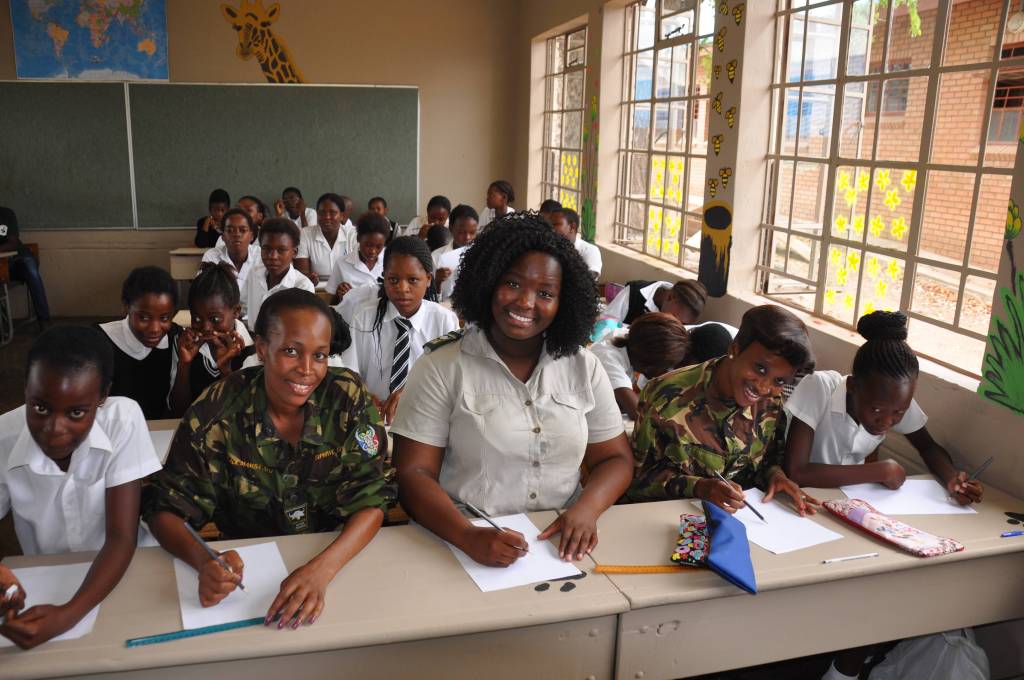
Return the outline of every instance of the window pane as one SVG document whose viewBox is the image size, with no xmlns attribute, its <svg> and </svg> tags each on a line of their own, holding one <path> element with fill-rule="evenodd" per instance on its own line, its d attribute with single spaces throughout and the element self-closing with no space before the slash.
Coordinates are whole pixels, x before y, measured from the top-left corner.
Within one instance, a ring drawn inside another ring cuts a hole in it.
<svg viewBox="0 0 1024 680">
<path fill-rule="evenodd" d="M 983 334 L 988 333 L 996 284 L 996 280 L 974 276 L 967 276 L 962 305 L 960 321 L 959 325 L 968 330 Z"/>
<path fill-rule="evenodd" d="M 952 3 L 949 32 L 949 45 L 945 51 L 943 63 L 947 65 L 975 63 L 992 60 L 993 54 L 993 47 L 997 41 L 997 35 L 1003 3 L 993 2 L 971 2 L 967 3 Z M 1012 12 L 1021 9 L 1018 2 L 1010 2 Z"/>
<path fill-rule="evenodd" d="M 705 98 L 692 100 L 693 118 L 691 129 L 690 154 L 707 155 L 709 128 L 710 121 L 709 114 L 710 107 L 709 100 Z"/>
<path fill-rule="evenodd" d="M 550 110 L 562 110 L 563 76 L 559 75 L 550 77 L 550 90 L 551 96 L 548 108 Z"/>
<path fill-rule="evenodd" d="M 662 0 L 662 6 L 661 8 L 662 16 L 669 15 L 683 10 L 687 5 L 691 5 L 692 3 L 685 0 Z"/>
<path fill-rule="evenodd" d="M 578 109 L 582 108 L 584 80 L 584 71 L 580 70 L 566 74 L 565 79 L 565 86 L 564 107 L 567 109 Z"/>
<path fill-rule="evenodd" d="M 701 0 L 699 9 L 698 26 L 697 28 L 700 35 L 709 35 L 713 33 L 714 29 L 716 5 L 716 0 Z"/>
<path fill-rule="evenodd" d="M 637 55 L 635 65 L 634 94 L 634 99 L 641 100 L 651 98 L 652 89 L 653 67 L 653 51 L 646 51 Z"/>
<path fill-rule="evenodd" d="M 663 208 L 656 206 L 649 206 L 648 212 L 646 250 L 649 253 L 656 256 L 660 253 L 662 238 L 662 220 Z"/>
<path fill-rule="evenodd" d="M 862 253 L 855 252 L 846 252 L 844 264 L 849 273 L 856 274 L 859 269 L 860 283 L 860 303 L 856 319 L 877 310 L 890 311 L 900 308 L 905 265 L 905 261 L 868 252 Z"/>
<path fill-rule="evenodd" d="M 564 37 L 560 37 L 552 39 L 552 59 L 550 65 L 550 73 L 558 73 L 564 70 L 564 60 L 565 54 Z"/>
<path fill-rule="evenodd" d="M 664 18 L 661 23 L 661 35 L 662 39 L 671 39 L 692 34 L 694 30 L 694 13 L 692 10 Z"/>
<path fill-rule="evenodd" d="M 634 153 L 629 155 L 629 181 L 627 187 L 627 196 L 634 198 L 643 199 L 647 196 L 648 188 L 648 155 Z"/>
<path fill-rule="evenodd" d="M 567 68 L 582 66 L 585 62 L 585 52 L 583 47 L 567 51 L 566 64 Z"/>
<path fill-rule="evenodd" d="M 713 48 L 712 38 L 702 38 L 699 42 L 696 69 L 696 74 L 693 94 L 699 95 L 709 93 L 712 74 Z"/>
<path fill-rule="evenodd" d="M 655 98 L 666 98 L 670 96 L 671 71 L 672 67 L 672 48 L 658 50 L 657 57 L 656 70 L 655 93 Z"/>
<path fill-rule="evenodd" d="M 690 159 L 689 170 L 687 204 L 687 209 L 695 212 L 700 210 L 704 203 L 706 160 L 703 158 L 695 157 Z"/>
<path fill-rule="evenodd" d="M 570 51 L 575 48 L 579 48 L 585 46 L 586 34 L 586 30 L 585 28 L 569 34 L 567 37 L 567 47 Z"/>
<path fill-rule="evenodd" d="M 989 88 L 989 71 L 977 71 L 945 73 L 940 78 L 935 124 L 933 135 L 932 162 L 957 165 L 976 165 L 981 137 L 981 130 L 984 117 L 980 113 L 986 104 Z"/>
<path fill-rule="evenodd" d="M 800 80 L 803 53 L 804 29 L 806 21 L 805 12 L 791 14 L 789 21 L 789 36 L 786 75 L 786 82 L 796 82 Z"/>
<path fill-rule="evenodd" d="M 985 165 L 991 167 L 1012 168 L 1021 127 L 1021 113 L 1024 108 L 1024 69 L 1019 68 L 1003 69 L 998 72 L 989 124 L 988 142 L 985 154 Z M 983 106 L 988 93 L 986 87 L 988 80 L 986 76 L 979 85 L 977 93 L 970 98 L 980 100 L 979 108 Z"/>
<path fill-rule="evenodd" d="M 794 161 L 784 161 L 780 162 L 774 210 L 774 217 L 769 216 L 769 220 L 773 224 L 786 227 L 790 226 L 790 211 L 793 194 L 793 185 Z"/>
<path fill-rule="evenodd" d="M 852 325 L 856 303 L 856 295 L 859 269 L 862 256 L 861 250 L 833 244 L 830 248 L 826 269 L 826 287 L 823 299 L 823 310 L 824 314 L 848 325 Z M 848 259 L 855 267 L 848 266 Z"/>
<path fill-rule="evenodd" d="M 937 171 L 929 171 L 928 178 L 921 237 L 919 251 L 921 255 L 934 259 L 962 264 L 974 192 L 975 173 L 961 173 Z"/>
<path fill-rule="evenodd" d="M 927 76 L 907 79 L 892 79 L 884 82 L 883 91 L 882 113 L 878 133 L 879 137 L 876 158 L 880 160 L 905 161 L 917 161 L 919 157 L 924 114 L 924 108 L 928 83 Z"/>
<path fill-rule="evenodd" d="M 826 164 L 799 162 L 796 167 L 796 178 L 793 199 L 793 229 L 821 235 L 822 231 L 822 221 L 824 209 L 824 197 L 827 168 Z"/>
<path fill-rule="evenodd" d="M 825 158 L 830 152 L 835 87 L 830 85 L 804 89 L 801 111 L 799 146 L 799 155 L 811 156 Z"/>
<path fill-rule="evenodd" d="M 926 68 L 931 64 L 931 56 L 937 9 L 936 3 L 919 3 L 912 12 L 908 7 L 908 3 L 903 3 L 894 10 L 889 46 L 889 56 L 886 71 L 889 72 L 911 68 L 915 69 Z M 964 32 L 951 27 L 950 36 L 963 36 L 964 39 L 974 41 L 978 35 L 973 28 L 970 39 Z M 961 46 L 952 43 L 949 48 L 959 51 Z"/>
<path fill-rule="evenodd" d="M 687 105 L 685 101 L 680 101 L 671 103 L 669 111 L 668 140 L 668 150 L 680 152 L 685 151 L 686 144 L 687 124 L 688 119 L 687 110 Z"/>
<path fill-rule="evenodd" d="M 954 320 L 960 280 L 958 271 L 921 264 L 917 264 L 911 306 L 911 310 L 930 318 L 952 324 Z"/>
<path fill-rule="evenodd" d="M 811 9 L 808 13 L 807 22 L 807 37 L 806 52 L 804 57 L 803 78 L 808 80 L 834 79 L 837 75 L 840 29 L 839 23 L 842 15 L 842 7 L 839 3 Z"/>
<path fill-rule="evenodd" d="M 683 206 L 685 190 L 684 182 L 685 174 L 685 167 L 686 163 L 684 158 L 677 156 L 669 156 L 667 163 L 668 167 L 665 194 L 665 203 L 672 206 L 679 207 Z"/>
<path fill-rule="evenodd" d="M 866 160 L 871 158 L 877 124 L 877 116 L 867 112 L 865 101 L 865 83 L 853 83 L 845 85 L 845 92 L 839 142 L 839 155 L 844 158 L 848 158 Z"/>
<path fill-rule="evenodd" d="M 796 141 L 800 115 L 801 111 L 801 102 L 800 89 L 795 87 L 785 89 L 785 108 L 783 112 L 783 133 L 781 153 L 785 155 L 794 155 L 796 152 Z"/>
<path fill-rule="evenodd" d="M 869 244 L 905 251 L 909 239 L 915 193 L 916 180 L 905 185 L 900 170 L 888 168 L 876 168 L 872 178 L 871 207 L 866 224 L 862 223 L 859 230 L 867 230 L 867 240 Z M 856 222 L 852 225 L 857 228 Z"/>
<path fill-rule="evenodd" d="M 1010 191 L 1011 177 L 1007 175 L 984 174 L 982 178 L 979 190 L 978 202 L 971 245 L 970 266 L 993 273 L 997 272 L 1004 242 L 1005 228 Z"/>
<path fill-rule="evenodd" d="M 690 67 L 689 56 L 692 49 L 692 45 L 681 45 L 672 48 L 672 71 L 670 93 L 671 97 L 679 97 L 688 95 L 687 88 L 689 80 L 689 73 Z"/>
<path fill-rule="evenodd" d="M 563 145 L 568 148 L 577 149 L 581 148 L 582 119 L 579 111 L 564 114 L 563 121 Z"/>
<path fill-rule="evenodd" d="M 649 144 L 650 126 L 651 108 L 649 104 L 638 104 L 633 107 L 632 123 L 629 141 L 629 147 L 633 149 L 647 149 Z"/>
<path fill-rule="evenodd" d="M 640 9 L 639 24 L 636 46 L 637 49 L 645 49 L 649 48 L 653 45 L 654 41 L 655 18 L 654 9 L 655 4 L 654 0 L 647 0 Z"/>
<path fill-rule="evenodd" d="M 562 114 L 551 114 L 551 122 L 550 133 L 547 144 L 550 146 L 556 147 L 561 146 L 561 138 L 562 140 L 561 130 Z"/>
<path fill-rule="evenodd" d="M 666 161 L 664 156 L 651 156 L 649 195 L 649 200 L 657 202 L 661 202 L 664 197 Z"/>
<path fill-rule="evenodd" d="M 579 181 L 580 169 L 579 158 L 580 154 L 576 152 L 563 151 L 561 155 L 561 166 L 560 185 L 574 189 L 579 189 Z"/>
<path fill-rule="evenodd" d="M 870 181 L 870 171 L 866 168 L 855 168 L 847 166 L 837 168 L 830 233 L 833 237 L 859 242 L 863 242 L 867 219 L 866 212 Z"/>
<path fill-rule="evenodd" d="M 654 124 L 654 132 L 652 142 L 652 149 L 662 151 L 666 150 L 668 139 L 668 129 L 669 107 L 668 103 L 660 103 L 655 105 Z"/>
<path fill-rule="evenodd" d="M 682 216 L 680 212 L 675 210 L 666 210 L 664 214 L 663 237 L 662 241 L 661 256 L 664 259 L 674 263 L 678 261 L 680 250 L 680 236 L 682 225 Z"/>
</svg>

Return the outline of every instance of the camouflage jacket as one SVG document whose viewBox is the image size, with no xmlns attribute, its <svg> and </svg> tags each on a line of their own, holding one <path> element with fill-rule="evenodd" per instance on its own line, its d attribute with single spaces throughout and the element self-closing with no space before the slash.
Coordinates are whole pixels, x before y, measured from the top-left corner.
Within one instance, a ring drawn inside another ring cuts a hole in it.
<svg viewBox="0 0 1024 680">
<path fill-rule="evenodd" d="M 693 497 L 695 483 L 702 478 L 711 477 L 716 470 L 745 488 L 763 486 L 782 461 L 785 420 L 780 397 L 742 410 L 732 400 L 722 400 L 708 393 L 721 358 L 673 371 L 649 382 L 641 392 L 636 423 L 631 442 L 635 462 L 634 479 L 627 492 L 627 497 L 635 502 Z"/>
<path fill-rule="evenodd" d="M 279 438 L 268 414 L 262 366 L 236 372 L 206 389 L 187 411 L 174 436 L 164 469 L 147 479 L 143 489 L 143 518 L 162 510 L 184 517 L 197 529 L 209 521 L 215 522 L 225 538 L 247 538 L 335 530 L 360 509 L 374 508 L 386 511 L 396 498 L 393 473 L 387 461 L 387 438 L 378 412 L 361 380 L 348 369 L 331 369 L 307 401 L 304 427 L 297 448 Z"/>
</svg>

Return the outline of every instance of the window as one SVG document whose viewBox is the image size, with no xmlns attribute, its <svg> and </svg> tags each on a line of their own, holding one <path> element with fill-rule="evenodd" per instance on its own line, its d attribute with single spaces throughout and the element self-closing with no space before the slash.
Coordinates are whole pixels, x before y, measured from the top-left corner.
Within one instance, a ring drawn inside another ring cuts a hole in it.
<svg viewBox="0 0 1024 680">
<path fill-rule="evenodd" d="M 645 0 L 626 7 L 622 104 L 622 135 L 620 141 L 614 242 L 695 272 L 698 267 L 708 139 L 713 37 L 716 3 L 712 0 Z"/>
<path fill-rule="evenodd" d="M 564 207 L 579 211 L 580 207 L 580 184 L 587 29 L 583 27 L 547 40 L 546 49 L 545 99 L 543 143 L 542 197 L 558 200 Z"/>
<path fill-rule="evenodd" d="M 872 0 L 809 3 L 778 1 L 769 182 L 761 233 L 758 289 L 765 295 L 852 328 L 859 317 L 877 309 L 900 309 L 910 316 L 910 343 L 920 354 L 973 376 L 980 372 L 999 263 L 1013 163 L 1013 147 L 988 141 L 1015 140 L 1024 107 L 1024 50 L 1000 50 L 1000 31 L 1010 0 L 940 1 L 925 4 Z M 819 38 L 830 30 L 835 37 L 830 44 Z"/>
</svg>

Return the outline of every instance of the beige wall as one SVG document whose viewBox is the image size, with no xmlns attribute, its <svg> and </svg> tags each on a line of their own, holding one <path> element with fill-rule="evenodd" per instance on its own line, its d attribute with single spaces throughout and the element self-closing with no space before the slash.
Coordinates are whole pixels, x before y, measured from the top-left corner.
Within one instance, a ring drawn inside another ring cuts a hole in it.
<svg viewBox="0 0 1024 680">
<path fill-rule="evenodd" d="M 515 62 L 507 57 L 516 43 L 516 4 L 505 0 L 392 0 L 372 4 L 347 0 L 281 0 L 281 18 L 275 25 L 309 83 L 413 85 L 420 89 L 420 203 L 435 194 L 445 194 L 453 201 L 482 207 L 488 182 L 512 173 L 514 147 L 506 131 L 511 130 L 516 110 L 510 105 Z M 41 245 L 43 270 L 54 315 L 94 315 L 119 313 L 118 292 L 122 277 L 134 266 L 149 264 L 167 265 L 167 248 L 192 244 L 188 232 L 71 231 L 67 232 L 25 232 L 25 238 Z M 176 82 L 264 82 L 256 62 L 242 62 L 235 54 L 236 34 L 221 16 L 219 0 L 167 0 L 167 20 L 170 81 Z M 16 78 L 8 2 L 0 2 L 0 79 Z M 197 211 L 201 211 L 206 197 L 197 197 Z M 412 215 L 395 215 L 402 222 Z"/>
</svg>

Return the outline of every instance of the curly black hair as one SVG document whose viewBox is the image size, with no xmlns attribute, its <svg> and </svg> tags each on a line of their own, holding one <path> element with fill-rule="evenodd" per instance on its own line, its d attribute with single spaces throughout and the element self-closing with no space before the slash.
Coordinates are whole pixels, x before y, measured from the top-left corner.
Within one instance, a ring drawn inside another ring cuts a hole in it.
<svg viewBox="0 0 1024 680">
<path fill-rule="evenodd" d="M 500 279 L 521 256 L 532 251 L 547 253 L 559 261 L 562 271 L 558 311 L 545 336 L 548 353 L 555 358 L 573 355 L 586 344 L 598 314 L 598 292 L 587 266 L 573 244 L 555 233 L 537 212 L 527 211 L 507 215 L 492 222 L 469 247 L 463 257 L 460 273 L 452 295 L 453 308 L 467 321 L 475 323 L 486 330 L 492 324 L 491 302 Z"/>
</svg>

